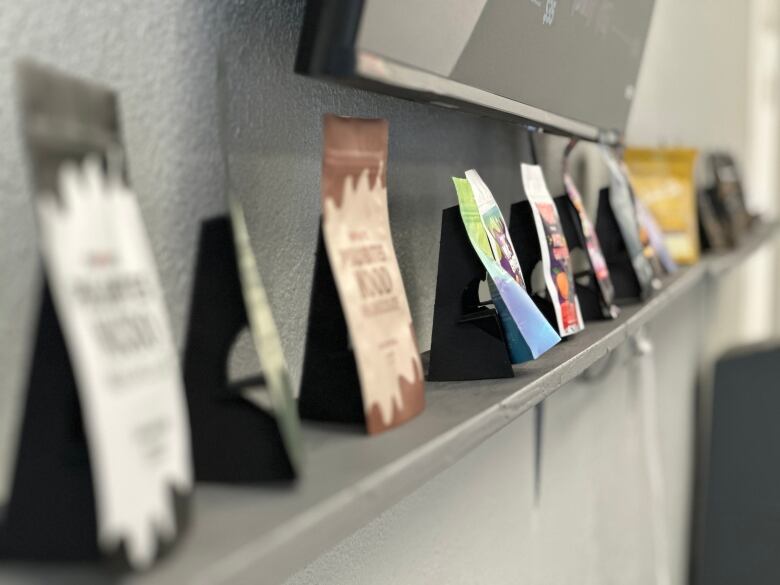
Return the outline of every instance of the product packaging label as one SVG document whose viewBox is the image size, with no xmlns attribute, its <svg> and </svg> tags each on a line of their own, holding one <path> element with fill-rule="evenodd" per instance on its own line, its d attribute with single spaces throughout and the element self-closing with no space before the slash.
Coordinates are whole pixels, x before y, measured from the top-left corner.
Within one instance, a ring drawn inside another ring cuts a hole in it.
<svg viewBox="0 0 780 585">
<path fill-rule="evenodd" d="M 601 144 L 600 151 L 609 171 L 610 181 L 609 200 L 629 255 L 643 295 L 647 295 L 659 286 L 654 269 L 648 256 L 654 256 L 648 240 L 647 245 L 641 240 L 637 214 L 628 178 L 620 162 L 611 148 Z"/>
<path fill-rule="evenodd" d="M 640 238 L 649 240 L 650 245 L 653 249 L 655 257 L 665 273 L 671 274 L 677 271 L 678 266 L 667 245 L 668 239 L 665 240 L 663 231 L 657 222 L 655 217 L 641 199 L 637 198 L 635 201 L 640 229 Z"/>
<path fill-rule="evenodd" d="M 532 209 L 541 252 L 544 276 L 547 291 L 554 308 L 558 325 L 558 332 L 563 337 L 576 333 L 585 328 L 577 295 L 567 242 L 564 236 L 555 204 L 546 185 L 541 167 L 535 165 L 521 164 L 521 173 L 525 192 Z"/>
<path fill-rule="evenodd" d="M 606 261 L 595 229 L 588 215 L 580 192 L 569 173 L 567 164 L 570 151 L 576 143 L 575 140 L 567 149 L 564 160 L 563 182 L 568 197 L 577 213 L 585 240 L 586 251 L 598 286 L 605 315 L 616 317 L 618 310 L 614 304 L 615 296 L 615 291 Z"/>
<path fill-rule="evenodd" d="M 475 170 L 470 170 L 465 173 L 473 194 L 484 230 L 494 259 L 498 262 L 502 269 L 522 287 L 526 287 L 522 274 L 520 265 L 512 242 L 509 235 L 507 225 L 499 208 L 490 190 Z"/>
<path fill-rule="evenodd" d="M 694 177 L 694 169 L 697 153 L 694 149 L 650 149 L 628 148 L 625 153 L 625 161 L 629 170 L 631 183 L 637 197 L 649 211 L 662 231 L 661 246 L 653 244 L 663 265 L 667 264 L 665 257 L 668 251 L 674 261 L 683 264 L 693 264 L 698 260 L 700 251 L 699 240 L 699 228 Z"/>
<path fill-rule="evenodd" d="M 187 412 L 179 362 L 156 264 L 136 197 L 125 181 L 124 153 L 118 128 L 115 94 L 109 91 L 30 64 L 20 67 L 25 135 L 32 166 L 41 250 L 47 278 L 77 384 L 93 474 L 99 547 L 109 554 L 124 544 L 130 564 L 137 569 L 146 567 L 156 558 L 158 539 L 173 540 L 177 532 L 173 494 L 189 494 L 193 484 Z"/>
<path fill-rule="evenodd" d="M 525 289 L 513 245 L 509 238 L 506 224 L 500 212 L 490 215 L 498 221 L 494 225 L 496 231 L 506 235 L 493 235 L 492 243 L 478 206 L 471 181 L 467 179 L 453 178 L 457 193 L 460 211 L 470 242 L 488 273 L 493 299 L 504 329 L 512 363 L 521 363 L 538 357 L 560 341 L 560 337 L 535 305 Z M 505 248 L 504 255 L 505 262 L 501 262 L 502 256 L 494 256 L 494 246 L 500 253 L 502 242 Z M 475 172 L 469 171 L 475 181 L 479 177 Z M 493 207 L 488 203 L 483 203 L 483 207 Z M 486 194 L 484 190 L 480 197 L 485 198 Z M 478 183 L 484 184 L 480 179 Z"/>
<path fill-rule="evenodd" d="M 423 371 L 407 299 L 390 232 L 386 180 L 388 125 L 386 121 L 339 117 L 328 114 L 325 118 L 325 137 L 322 178 L 323 233 L 327 252 L 350 334 L 360 379 L 368 431 L 376 433 L 401 424 L 419 413 L 424 407 Z"/>
</svg>

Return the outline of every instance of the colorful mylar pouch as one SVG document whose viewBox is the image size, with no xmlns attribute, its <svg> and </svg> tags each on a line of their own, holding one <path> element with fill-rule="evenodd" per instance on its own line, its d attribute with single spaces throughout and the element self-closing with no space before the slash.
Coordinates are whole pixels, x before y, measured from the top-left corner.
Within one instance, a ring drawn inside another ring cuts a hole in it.
<svg viewBox="0 0 780 585">
<path fill-rule="evenodd" d="M 667 248 L 674 262 L 685 264 L 695 263 L 699 256 L 699 234 L 694 169 L 697 153 L 694 149 L 670 149 L 630 148 L 625 151 L 625 158 L 634 192 L 655 219 L 662 233 L 661 242 L 662 248 L 655 246 L 663 265 L 667 265 L 664 257 Z"/>
<path fill-rule="evenodd" d="M 547 187 L 540 167 L 536 165 L 521 164 L 521 171 L 523 184 L 533 215 L 541 253 L 543 274 L 548 297 L 554 308 L 559 333 L 562 337 L 576 333 L 584 329 L 584 323 L 579 304 L 567 245 L 555 205 Z"/>
<path fill-rule="evenodd" d="M 492 238 L 487 231 L 475 197 L 471 182 L 467 179 L 453 178 L 457 193 L 461 216 L 470 241 L 488 274 L 491 285 L 491 294 L 503 326 L 512 363 L 520 363 L 537 358 L 560 341 L 560 337 L 535 305 L 526 291 L 513 246 L 509 238 L 506 224 L 494 201 L 483 203 L 487 216 L 496 220 L 498 228 Z M 493 196 L 487 191 L 491 200 Z"/>
<path fill-rule="evenodd" d="M 568 157 L 577 141 L 572 139 L 566 150 L 563 163 L 563 182 L 568 197 L 577 213 L 584 238 L 584 242 L 588 258 L 600 293 L 602 309 L 605 315 L 615 316 L 618 308 L 614 305 L 615 297 L 615 291 L 604 254 L 595 229 L 586 211 L 582 197 L 568 170 Z"/>
</svg>

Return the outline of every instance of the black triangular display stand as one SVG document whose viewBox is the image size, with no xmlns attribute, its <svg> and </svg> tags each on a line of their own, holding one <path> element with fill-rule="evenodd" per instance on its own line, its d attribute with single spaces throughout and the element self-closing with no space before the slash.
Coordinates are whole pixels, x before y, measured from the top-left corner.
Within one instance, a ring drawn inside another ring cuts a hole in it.
<svg viewBox="0 0 780 585">
<path fill-rule="evenodd" d="M 322 228 L 320 224 L 316 253 L 299 402 L 299 413 L 303 418 L 344 423 L 365 424 L 366 420 L 360 383 L 354 353 L 351 347 L 347 325 L 325 245 Z"/>
<path fill-rule="evenodd" d="M 87 440 L 83 427 L 78 391 L 68 352 L 48 285 L 44 285 L 31 364 L 10 499 L 0 520 L 0 558 L 31 561 L 94 561 L 104 558 L 116 569 L 128 569 L 123 543 L 111 554 L 101 554 L 97 541 L 96 506 Z M 175 509 L 177 532 L 183 534 L 189 522 L 189 496 L 173 493 L 172 498 Z M 159 546 L 161 555 L 167 554 L 173 543 Z"/>
<path fill-rule="evenodd" d="M 455 206 L 443 211 L 429 368 L 427 379 L 433 381 L 471 380 L 514 377 L 502 326 L 495 310 L 480 303 L 478 292 L 480 282 L 486 279 L 486 271 L 470 242 L 461 218 L 459 207 Z"/>
<path fill-rule="evenodd" d="M 558 332 L 558 324 L 554 306 L 549 296 L 541 296 L 533 292 L 531 288 L 531 279 L 533 271 L 542 261 L 542 253 L 530 201 L 524 200 L 512 204 L 510 208 L 509 233 L 511 241 L 513 242 L 522 273 L 526 281 L 526 287 L 529 295 L 537 307 L 551 325 L 556 332 Z"/>
<path fill-rule="evenodd" d="M 87 441 L 83 430 L 78 392 L 64 340 L 48 286 L 45 284 L 36 334 L 10 500 L 0 527 L 0 556 L 36 560 L 54 558 L 62 560 L 97 560 L 100 556 L 97 539 L 95 503 Z"/>
<path fill-rule="evenodd" d="M 184 364 L 184 376 L 189 408 L 195 476 L 198 481 L 228 483 L 247 483 L 293 479 L 295 474 L 275 417 L 245 399 L 240 393 L 245 384 L 230 384 L 227 375 L 229 353 L 236 339 L 248 325 L 248 321 L 238 268 L 231 223 L 226 215 L 203 221 L 199 242 Z M 254 385 L 262 383 L 262 377 L 247 381 Z"/>
<path fill-rule="evenodd" d="M 572 250 L 579 249 L 587 260 L 588 270 L 574 273 L 575 288 L 582 316 L 585 322 L 612 318 L 604 309 L 598 282 L 588 253 L 586 239 L 579 214 L 568 196 L 564 194 L 553 198 L 556 206 L 564 235 L 571 256 Z"/>
<path fill-rule="evenodd" d="M 640 301 L 642 297 L 642 290 L 631 259 L 610 202 L 609 187 L 600 190 L 596 224 L 596 230 L 608 267 L 615 291 L 616 304 L 628 304 Z"/>
</svg>

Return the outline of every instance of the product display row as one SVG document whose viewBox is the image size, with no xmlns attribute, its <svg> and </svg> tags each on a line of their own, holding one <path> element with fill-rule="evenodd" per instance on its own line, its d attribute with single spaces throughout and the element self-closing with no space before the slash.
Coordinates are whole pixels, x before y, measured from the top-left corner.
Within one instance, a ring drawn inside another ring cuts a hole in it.
<svg viewBox="0 0 780 585">
<path fill-rule="evenodd" d="M 300 389 L 296 397 L 273 315 L 261 279 L 240 201 L 233 193 L 225 192 L 227 214 L 204 222 L 200 235 L 184 359 L 180 364 L 154 256 L 138 203 L 129 183 L 115 92 L 29 62 L 18 67 L 24 137 L 28 154 L 45 288 L 34 340 L 11 497 L 0 523 L 0 558 L 52 560 L 113 560 L 134 571 L 147 568 L 168 551 L 188 526 L 191 497 L 197 481 L 243 484 L 296 479 L 305 467 L 299 418 L 361 425 L 372 436 L 404 424 L 425 409 L 425 381 L 490 379 L 515 376 L 513 365 L 531 361 L 586 329 L 590 322 L 617 318 L 621 306 L 649 299 L 678 264 L 695 264 L 702 246 L 717 250 L 736 245 L 750 224 L 734 163 L 724 154 L 709 158 L 715 186 L 698 193 L 693 180 L 696 151 L 599 148 L 611 182 L 600 193 L 596 218 L 591 220 L 568 167 L 575 140 L 567 146 L 561 170 L 565 193 L 553 197 L 537 160 L 519 161 L 521 183 L 507 221 L 477 168 L 452 178 L 454 207 L 443 210 L 431 347 L 428 359 L 421 357 L 390 228 L 387 179 L 389 126 L 386 120 L 325 116 L 321 179 L 321 216 Z M 262 371 L 258 377 L 231 384 L 226 374 L 229 351 L 239 334 L 248 328 Z"/>
</svg>

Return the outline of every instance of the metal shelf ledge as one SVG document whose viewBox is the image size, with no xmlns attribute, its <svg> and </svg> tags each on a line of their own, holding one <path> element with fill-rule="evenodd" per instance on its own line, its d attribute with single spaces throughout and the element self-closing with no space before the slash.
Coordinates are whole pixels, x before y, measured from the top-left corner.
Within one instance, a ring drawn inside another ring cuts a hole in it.
<svg viewBox="0 0 780 585">
<path fill-rule="evenodd" d="M 705 256 L 701 262 L 666 279 L 663 289 L 645 304 L 624 307 L 618 320 L 589 323 L 585 331 L 562 343 L 537 360 L 515 368 L 514 379 L 426 384 L 426 411 L 406 425 L 377 437 L 368 437 L 352 428 L 304 423 L 307 466 L 304 477 L 294 486 L 254 487 L 199 486 L 195 496 L 194 526 L 172 556 L 147 574 L 125 577 L 121 582 L 147 585 L 192 583 L 201 584 L 279 583 L 454 463 L 479 444 L 616 349 L 669 304 L 700 283 L 719 278 L 743 262 L 776 234 L 777 223 L 759 223 L 738 249 L 722 254 Z M 11 565 L 0 567 L 0 582 L 27 585 L 34 583 L 115 583 L 119 579 L 94 567 Z"/>
</svg>

